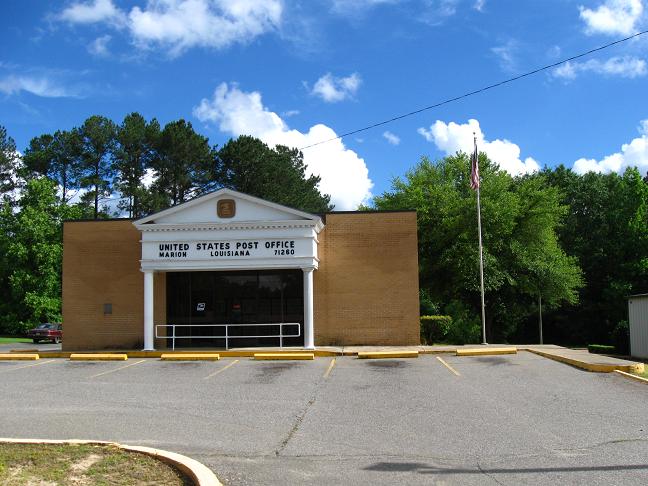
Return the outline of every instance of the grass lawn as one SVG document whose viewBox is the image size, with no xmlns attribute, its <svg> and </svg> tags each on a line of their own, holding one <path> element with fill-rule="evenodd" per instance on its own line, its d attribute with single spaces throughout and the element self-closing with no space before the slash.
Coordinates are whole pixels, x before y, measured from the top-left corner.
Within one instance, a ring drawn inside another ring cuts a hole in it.
<svg viewBox="0 0 648 486">
<path fill-rule="evenodd" d="M 33 340 L 27 338 L 9 337 L 0 337 L 0 344 L 7 343 L 31 343 L 32 341 Z"/>
<path fill-rule="evenodd" d="M 643 373 L 634 373 L 637 375 L 641 377 L 646 378 L 648 379 L 648 366 Z"/>
<path fill-rule="evenodd" d="M 192 482 L 175 469 L 146 455 L 128 452 L 111 446 L 71 445 L 0 444 L 0 483 L 4 486 L 43 485 L 54 486 L 72 486 L 85 485 L 89 486 L 134 485 L 154 485 L 191 486 Z"/>
</svg>

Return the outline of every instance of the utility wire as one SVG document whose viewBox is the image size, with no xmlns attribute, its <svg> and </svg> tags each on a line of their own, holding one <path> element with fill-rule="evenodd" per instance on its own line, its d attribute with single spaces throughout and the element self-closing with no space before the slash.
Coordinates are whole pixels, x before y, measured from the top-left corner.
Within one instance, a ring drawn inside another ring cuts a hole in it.
<svg viewBox="0 0 648 486">
<path fill-rule="evenodd" d="M 624 38 L 609 43 L 551 64 L 541 67 L 525 73 L 475 90 L 419 109 L 384 120 L 362 128 L 350 131 L 329 139 L 323 140 L 301 148 L 300 150 L 304 150 L 310 148 L 378 127 L 435 108 L 490 90 L 538 73 L 586 56 L 591 54 L 625 42 L 648 33 L 647 29 Z"/>
</svg>

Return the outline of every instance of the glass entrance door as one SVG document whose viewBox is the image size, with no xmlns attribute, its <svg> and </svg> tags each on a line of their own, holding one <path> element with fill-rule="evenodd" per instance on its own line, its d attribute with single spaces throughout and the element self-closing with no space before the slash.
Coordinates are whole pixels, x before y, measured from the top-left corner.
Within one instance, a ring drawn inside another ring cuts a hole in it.
<svg viewBox="0 0 648 486">
<path fill-rule="evenodd" d="M 176 340 L 176 347 L 225 347 L 225 340 L 216 336 L 224 336 L 225 327 L 204 327 L 200 325 L 221 324 L 245 324 L 245 326 L 231 326 L 229 347 L 279 346 L 279 338 L 263 337 L 254 338 L 242 336 L 265 336 L 279 334 L 279 326 L 262 326 L 257 324 L 301 323 L 301 337 L 284 339 L 284 346 L 303 346 L 303 279 L 301 270 L 274 270 L 270 271 L 203 272 L 167 272 L 167 324 L 188 325 L 176 329 L 176 336 L 183 336 Z M 297 334 L 297 326 L 283 326 L 284 334 Z M 210 339 L 191 338 L 191 336 L 215 336 Z"/>
</svg>

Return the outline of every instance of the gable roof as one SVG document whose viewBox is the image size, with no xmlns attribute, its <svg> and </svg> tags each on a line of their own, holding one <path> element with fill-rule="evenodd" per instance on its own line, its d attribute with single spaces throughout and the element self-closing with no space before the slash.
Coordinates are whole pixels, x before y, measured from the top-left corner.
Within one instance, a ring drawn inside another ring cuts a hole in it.
<svg viewBox="0 0 648 486">
<path fill-rule="evenodd" d="M 321 221 L 320 216 L 305 212 L 275 203 L 253 196 L 226 188 L 222 188 L 169 208 L 152 214 L 134 221 L 133 224 L 137 226 L 147 224 L 154 223 L 157 219 L 164 218 L 191 208 L 208 202 L 213 199 L 221 198 L 227 196 L 243 200 L 285 213 L 286 215 L 295 219 L 299 219 L 310 220 L 316 222 Z"/>
</svg>

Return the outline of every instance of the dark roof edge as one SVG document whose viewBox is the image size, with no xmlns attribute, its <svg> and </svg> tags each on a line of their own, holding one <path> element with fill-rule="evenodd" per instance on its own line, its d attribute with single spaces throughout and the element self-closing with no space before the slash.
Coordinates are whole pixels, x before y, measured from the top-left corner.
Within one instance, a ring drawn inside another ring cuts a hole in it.
<svg viewBox="0 0 648 486">
<path fill-rule="evenodd" d="M 407 213 L 416 212 L 416 209 L 405 209 L 401 210 L 367 210 L 333 211 L 322 213 L 311 213 L 320 217 L 330 214 L 369 214 L 392 213 Z M 142 218 L 126 217 L 120 218 L 109 218 L 95 219 L 91 218 L 71 219 L 67 219 L 63 221 L 64 223 L 85 222 L 103 222 L 126 221 L 135 221 Z"/>
<path fill-rule="evenodd" d="M 648 297 L 648 293 L 642 293 L 644 294 L 639 294 L 629 295 L 628 298 L 646 297 Z"/>
<path fill-rule="evenodd" d="M 126 217 L 122 218 L 111 218 L 95 219 L 91 218 L 71 219 L 66 219 L 63 221 L 64 223 L 85 222 L 103 222 L 126 221 L 133 221 L 139 218 L 131 218 Z"/>
<path fill-rule="evenodd" d="M 331 214 L 362 214 L 385 213 L 402 213 L 417 212 L 417 209 L 403 209 L 401 210 L 366 210 L 344 211 L 332 211 L 324 213 L 319 213 L 324 215 Z"/>
</svg>

